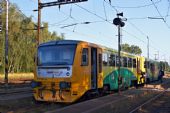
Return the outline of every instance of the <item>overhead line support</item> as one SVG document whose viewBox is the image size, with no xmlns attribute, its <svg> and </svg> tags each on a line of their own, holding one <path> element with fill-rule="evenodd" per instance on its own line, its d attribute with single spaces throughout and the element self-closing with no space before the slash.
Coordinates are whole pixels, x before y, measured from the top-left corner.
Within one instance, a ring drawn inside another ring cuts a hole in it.
<svg viewBox="0 0 170 113">
<path fill-rule="evenodd" d="M 57 6 L 68 4 L 76 3 L 81 2 L 85 2 L 89 0 L 57 0 L 59 1 L 45 3 L 40 3 L 41 8 L 46 7 L 54 6 L 59 5 Z"/>
<path fill-rule="evenodd" d="M 8 39 L 8 15 L 9 1 L 7 0 L 5 0 L 6 4 L 6 24 L 5 37 L 5 71 L 4 69 L 5 73 L 5 78 L 4 79 L 6 87 L 8 87 L 8 68 L 9 70 L 8 61 L 8 42 L 9 44 Z"/>
</svg>

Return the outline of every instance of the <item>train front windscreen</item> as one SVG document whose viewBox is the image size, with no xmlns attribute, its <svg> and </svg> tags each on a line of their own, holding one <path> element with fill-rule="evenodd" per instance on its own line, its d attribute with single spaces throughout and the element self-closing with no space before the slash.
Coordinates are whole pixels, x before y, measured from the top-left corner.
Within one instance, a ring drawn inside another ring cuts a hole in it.
<svg viewBox="0 0 170 113">
<path fill-rule="evenodd" d="M 59 45 L 55 46 L 47 46 L 39 47 L 38 52 L 38 66 L 48 66 L 63 65 L 72 65 L 74 60 L 76 45 Z"/>
<path fill-rule="evenodd" d="M 72 75 L 72 67 L 74 60 L 75 53 L 76 49 L 76 45 L 56 45 L 54 46 L 43 46 L 38 48 L 37 71 L 37 73 L 38 77 L 47 78 L 60 78 L 71 77 Z"/>
</svg>

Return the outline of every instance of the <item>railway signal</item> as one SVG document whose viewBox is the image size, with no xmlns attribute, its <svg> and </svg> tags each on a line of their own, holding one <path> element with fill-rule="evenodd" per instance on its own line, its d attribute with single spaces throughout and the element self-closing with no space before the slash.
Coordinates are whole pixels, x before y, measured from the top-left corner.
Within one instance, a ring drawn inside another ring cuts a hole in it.
<svg viewBox="0 0 170 113">
<path fill-rule="evenodd" d="M 125 26 L 125 24 L 122 19 L 122 18 L 119 17 L 122 16 L 123 18 L 123 11 L 122 13 L 118 13 L 117 16 L 117 18 L 114 18 L 113 23 L 114 25 L 118 26 L 118 63 L 119 61 L 118 65 L 119 63 L 118 68 L 118 90 L 120 94 L 120 86 L 122 82 L 122 79 L 120 75 L 120 70 L 121 62 L 120 57 L 121 57 L 120 53 L 121 49 L 120 40 L 121 37 L 120 28 Z"/>
</svg>

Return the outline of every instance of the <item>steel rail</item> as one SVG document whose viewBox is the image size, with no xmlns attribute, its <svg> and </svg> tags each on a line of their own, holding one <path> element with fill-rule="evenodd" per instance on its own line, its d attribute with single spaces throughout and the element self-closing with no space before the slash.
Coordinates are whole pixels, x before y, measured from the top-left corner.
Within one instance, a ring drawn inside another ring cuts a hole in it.
<svg viewBox="0 0 170 113">
<path fill-rule="evenodd" d="M 155 100 L 163 95 L 166 91 L 165 89 L 164 91 L 153 97 L 147 101 L 137 107 L 128 113 L 134 113 L 135 112 L 144 106 Z"/>
</svg>

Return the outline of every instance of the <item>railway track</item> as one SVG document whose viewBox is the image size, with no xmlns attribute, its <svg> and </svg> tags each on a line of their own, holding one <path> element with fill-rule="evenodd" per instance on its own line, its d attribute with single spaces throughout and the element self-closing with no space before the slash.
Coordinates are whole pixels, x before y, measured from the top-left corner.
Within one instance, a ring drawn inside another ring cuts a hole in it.
<svg viewBox="0 0 170 113">
<path fill-rule="evenodd" d="M 170 102 L 167 100 L 170 100 L 170 87 L 169 89 L 170 84 L 170 80 L 168 80 L 163 83 L 161 85 L 160 90 L 159 88 L 147 89 L 147 87 L 141 90 L 148 90 L 157 91 L 161 92 L 156 95 L 152 97 L 143 103 L 142 103 L 138 106 L 129 112 L 130 113 L 139 113 L 137 112 L 144 113 L 152 113 L 150 112 L 157 113 L 169 113 L 170 111 Z"/>
<path fill-rule="evenodd" d="M 57 110 L 64 108 L 69 105 L 53 103 L 42 102 L 38 103 L 33 100 L 32 95 L 32 89 L 29 87 L 24 87 L 22 88 L 15 88 L 7 90 L 0 90 L 0 101 L 2 98 L 2 101 L 1 102 L 5 101 L 3 102 L 5 103 L 1 103 L 0 111 L 5 112 L 10 112 L 16 113 L 20 112 L 20 113 L 41 112 L 54 111 L 52 110 L 59 109 Z M 142 98 L 145 91 L 141 91 L 143 88 L 136 89 L 138 90 L 137 92 L 135 88 L 129 88 L 131 89 L 124 92 L 124 91 L 120 94 L 123 95 L 127 96 L 127 97 L 123 100 L 121 98 L 120 100 L 118 99 L 114 105 L 116 109 L 120 107 L 117 104 L 117 101 L 119 104 L 119 101 L 124 103 L 125 104 L 124 100 L 129 103 L 128 101 L 130 101 L 134 102 L 135 96 L 136 95 L 142 95 L 136 98 Z M 160 85 L 166 88 L 170 85 L 169 81 L 166 81 Z M 138 104 L 141 107 L 136 108 L 136 112 L 135 110 L 134 113 L 139 112 L 140 109 L 141 111 L 142 106 Z M 128 108 L 131 110 L 126 110 L 126 112 L 132 110 L 133 111 L 136 106 L 132 108 Z M 163 92 L 162 89 L 159 93 L 159 91 L 154 94 L 154 96 L 161 92 L 161 93 Z M 147 89 L 150 91 L 147 93 L 150 94 L 149 92 L 153 92 L 152 91 L 151 89 Z M 152 97 L 150 96 L 145 102 L 151 98 L 153 98 L 153 95 Z M 10 103 L 15 99 L 16 103 Z M 162 95 L 167 95 L 167 93 L 166 93 L 168 90 Z M 7 103 L 5 106 L 4 104 L 7 102 Z M 101 98 L 105 98 L 106 97 L 101 97 Z M 140 103 L 144 103 L 144 100 L 143 102 Z M 12 101 L 8 101 L 11 100 L 13 100 Z M 132 103 L 133 105 L 135 104 L 133 103 Z M 155 92 L 154 90 L 153 93 Z M 110 104 L 109 102 L 108 105 Z M 128 97 L 127 95 L 129 95 Z M 160 97 L 162 97 L 161 95 Z M 167 100 L 166 98 L 165 100 Z M 117 106 L 116 108 L 116 104 Z M 4 111 L 3 109 L 4 107 Z M 164 110 L 163 108 L 162 110 Z M 114 97 L 114 94 L 113 95 Z"/>
<path fill-rule="evenodd" d="M 143 103 L 128 113 L 140 113 L 138 112 L 143 113 L 152 113 L 150 112 L 157 113 L 169 113 L 170 111 L 170 101 L 169 103 L 170 95 L 170 89 L 168 89 L 164 91 L 151 98 L 147 101 L 144 103 Z"/>
<path fill-rule="evenodd" d="M 1 89 L 0 92 L 0 101 L 4 101 L 11 100 L 21 99 L 27 97 L 31 97 L 32 95 L 32 89 L 29 87 L 24 87 L 22 88 L 5 89 Z"/>
</svg>

